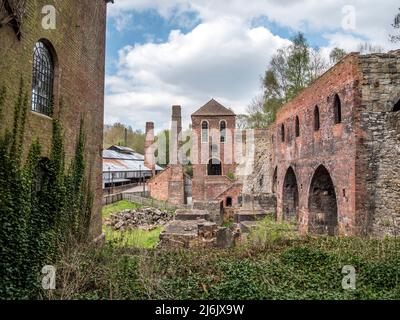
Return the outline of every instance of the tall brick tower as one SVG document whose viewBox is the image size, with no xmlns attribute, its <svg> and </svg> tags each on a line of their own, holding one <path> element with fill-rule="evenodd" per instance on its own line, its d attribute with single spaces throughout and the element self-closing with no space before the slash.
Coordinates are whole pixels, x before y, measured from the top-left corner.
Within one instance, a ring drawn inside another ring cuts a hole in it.
<svg viewBox="0 0 400 320">
<path fill-rule="evenodd" d="M 207 201 L 214 200 L 231 186 L 236 167 L 234 137 L 236 116 L 233 111 L 225 107 L 213 99 L 192 114 L 193 148 L 192 152 L 193 174 L 193 190 L 193 201 Z M 234 203 L 237 197 L 231 199 Z"/>
<path fill-rule="evenodd" d="M 181 158 L 179 154 L 181 145 L 182 133 L 182 123 L 181 110 L 181 106 L 177 105 L 173 105 L 175 106 L 172 106 L 171 129 L 170 136 L 170 164 L 174 165 L 180 163 Z"/>
<path fill-rule="evenodd" d="M 146 128 L 145 135 L 146 133 L 145 141 L 145 145 L 144 150 L 145 148 L 144 161 L 144 165 L 150 169 L 152 170 L 152 176 L 156 175 L 155 174 L 155 159 L 153 143 L 154 141 L 154 123 L 152 122 L 146 122 Z"/>
<path fill-rule="evenodd" d="M 181 204 L 185 203 L 184 188 L 184 173 L 183 166 L 181 163 L 181 158 L 179 155 L 181 144 L 182 127 L 181 106 L 175 104 L 172 108 L 171 126 L 170 137 L 170 162 L 169 166 L 171 170 L 171 174 L 169 182 L 169 201 L 173 203 Z"/>
</svg>

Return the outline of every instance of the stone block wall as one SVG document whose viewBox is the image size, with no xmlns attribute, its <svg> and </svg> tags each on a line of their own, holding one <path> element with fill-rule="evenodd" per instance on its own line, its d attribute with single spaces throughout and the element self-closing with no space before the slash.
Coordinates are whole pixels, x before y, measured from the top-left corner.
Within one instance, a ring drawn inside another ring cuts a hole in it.
<svg viewBox="0 0 400 320">
<path fill-rule="evenodd" d="M 357 195 L 357 209 L 361 231 L 377 236 L 392 235 L 400 234 L 400 111 L 395 112 L 394 107 L 400 100 L 400 51 L 385 54 L 375 54 L 360 56 L 358 65 L 362 74 L 360 85 L 360 105 L 358 115 L 360 123 L 357 129 L 358 133 L 359 146 L 357 150 L 357 178 L 359 191 Z"/>
</svg>

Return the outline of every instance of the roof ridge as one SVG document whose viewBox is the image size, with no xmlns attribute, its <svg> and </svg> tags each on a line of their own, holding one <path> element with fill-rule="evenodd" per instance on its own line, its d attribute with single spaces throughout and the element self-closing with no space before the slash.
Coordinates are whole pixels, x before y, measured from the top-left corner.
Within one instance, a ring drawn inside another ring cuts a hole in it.
<svg viewBox="0 0 400 320">
<path fill-rule="evenodd" d="M 213 98 L 191 115 L 193 116 L 197 116 L 204 115 L 202 116 L 209 115 L 218 115 L 235 116 L 235 113 L 230 109 L 224 106 L 219 102 Z"/>
</svg>

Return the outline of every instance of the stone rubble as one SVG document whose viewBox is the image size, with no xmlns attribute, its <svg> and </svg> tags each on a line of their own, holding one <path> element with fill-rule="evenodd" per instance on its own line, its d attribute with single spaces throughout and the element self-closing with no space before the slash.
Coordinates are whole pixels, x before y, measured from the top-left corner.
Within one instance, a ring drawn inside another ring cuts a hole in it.
<svg viewBox="0 0 400 320">
<path fill-rule="evenodd" d="M 163 226 L 173 219 L 173 215 L 169 212 L 154 208 L 150 207 L 144 207 L 137 209 L 127 209 L 122 211 L 118 213 L 112 214 L 104 221 L 105 225 L 110 226 L 112 229 L 121 231 L 129 229 L 137 228 L 149 231 L 153 230 L 158 227 Z"/>
</svg>

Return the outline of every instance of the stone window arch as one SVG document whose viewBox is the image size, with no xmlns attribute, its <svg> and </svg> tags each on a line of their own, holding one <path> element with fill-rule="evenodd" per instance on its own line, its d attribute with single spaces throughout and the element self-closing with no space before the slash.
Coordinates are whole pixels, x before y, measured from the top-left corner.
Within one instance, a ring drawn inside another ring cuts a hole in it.
<svg viewBox="0 0 400 320">
<path fill-rule="evenodd" d="M 225 120 L 221 120 L 220 123 L 220 142 L 223 143 L 226 141 L 226 122 Z"/>
<path fill-rule="evenodd" d="M 314 108 L 314 131 L 319 131 L 320 129 L 320 118 L 319 107 L 316 105 Z"/>
<path fill-rule="evenodd" d="M 335 187 L 330 174 L 324 165 L 320 165 L 316 170 L 311 181 L 310 185 L 308 203 L 309 216 L 308 221 L 308 228 L 311 233 L 319 234 L 336 235 L 338 231 L 338 211 Z"/>
<path fill-rule="evenodd" d="M 289 167 L 285 175 L 283 187 L 283 216 L 284 220 L 294 222 L 298 221 L 299 201 L 299 194 L 297 181 L 295 173 L 292 167 Z"/>
<path fill-rule="evenodd" d="M 209 125 L 208 121 L 204 120 L 203 119 L 201 126 L 201 139 L 202 143 L 208 143 L 209 141 Z"/>
<path fill-rule="evenodd" d="M 299 137 L 300 135 L 300 125 L 299 118 L 300 117 L 296 116 L 295 123 L 295 133 L 296 137 Z"/>
<path fill-rule="evenodd" d="M 48 41 L 40 40 L 35 45 L 33 52 L 32 88 L 32 111 L 34 111 L 48 116 L 52 116 L 53 91 L 55 70 L 54 57 L 50 43 Z"/>
<path fill-rule="evenodd" d="M 226 200 L 226 207 L 232 207 L 232 197 L 227 197 Z"/>
<path fill-rule="evenodd" d="M 342 113 L 341 102 L 340 98 L 338 94 L 336 94 L 334 100 L 334 123 L 337 124 L 341 123 L 342 121 Z"/>
</svg>

